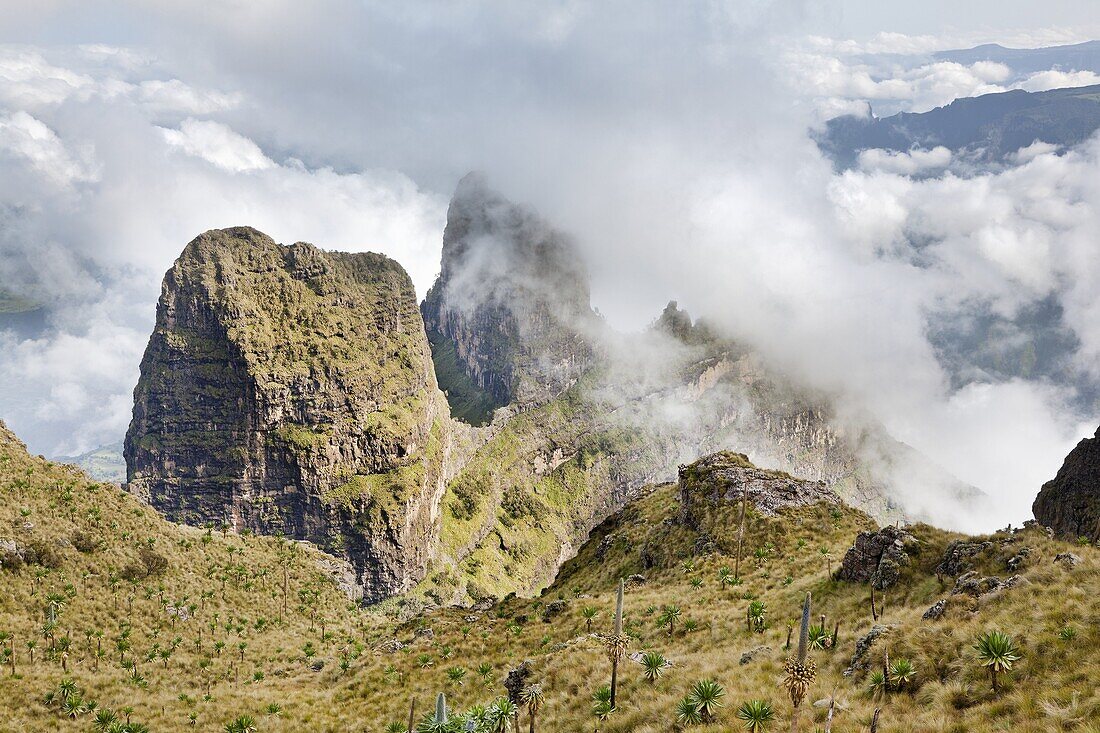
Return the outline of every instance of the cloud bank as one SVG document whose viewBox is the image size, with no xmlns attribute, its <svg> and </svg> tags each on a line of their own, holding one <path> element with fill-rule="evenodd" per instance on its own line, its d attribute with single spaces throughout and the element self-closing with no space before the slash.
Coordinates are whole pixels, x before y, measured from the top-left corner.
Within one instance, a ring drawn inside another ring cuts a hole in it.
<svg viewBox="0 0 1100 733">
<path fill-rule="evenodd" d="M 48 305 L 49 329 L 33 339 L 9 332 L 0 348 L 0 412 L 39 451 L 70 454 L 118 439 L 125 428 L 140 355 L 151 326 L 160 277 L 189 238 L 206 229 L 248 223 L 284 242 L 306 240 L 333 249 L 382 251 L 403 262 L 423 294 L 436 272 L 449 189 L 468 169 L 486 170 L 494 187 L 533 205 L 550 221 L 573 234 L 589 260 L 595 305 L 618 327 L 640 328 L 671 298 L 724 327 L 799 378 L 879 417 L 891 431 L 963 479 L 1004 500 L 997 522 L 1022 520 L 1033 495 L 1097 415 L 1081 407 L 1080 386 L 1098 382 L 1100 288 L 1095 233 L 1100 202 L 1100 143 L 1067 152 L 1032 145 L 1009 170 L 957 172 L 950 151 L 868 152 L 856 170 L 835 174 L 806 131 L 837 110 L 923 109 L 965 94 L 1092 80 L 1085 72 L 1062 68 L 1021 76 L 1002 64 L 898 60 L 958 45 L 945 36 L 882 35 L 860 43 L 822 38 L 814 4 L 776 1 L 748 5 L 633 3 L 484 3 L 433 6 L 326 1 L 306 8 L 290 3 L 227 5 L 217 17 L 196 6 L 156 3 L 123 8 L 133 18 L 112 32 L 87 31 L 52 14 L 53 34 L 0 50 L 0 286 Z M 1038 303 L 1053 303 L 1074 347 L 1057 374 L 995 373 L 977 363 L 950 370 L 934 333 L 938 325 L 996 321 L 995 351 L 1029 335 L 1019 318 Z M 1074 40 L 1062 31 L 1032 32 L 1033 38 Z"/>
</svg>

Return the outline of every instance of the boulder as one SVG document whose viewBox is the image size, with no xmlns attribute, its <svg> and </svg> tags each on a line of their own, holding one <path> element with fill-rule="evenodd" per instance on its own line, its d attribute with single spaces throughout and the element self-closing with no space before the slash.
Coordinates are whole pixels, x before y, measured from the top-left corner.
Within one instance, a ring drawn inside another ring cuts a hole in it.
<svg viewBox="0 0 1100 733">
<path fill-rule="evenodd" d="M 871 582 L 875 588 L 882 590 L 894 586 L 900 575 L 900 568 L 909 564 L 908 548 L 915 548 L 918 542 L 915 537 L 905 530 L 889 524 L 876 532 L 864 531 L 859 533 L 853 545 L 846 553 L 836 574 L 837 579 L 853 582 Z"/>
<path fill-rule="evenodd" d="M 822 482 L 801 480 L 782 472 L 759 469 L 751 463 L 745 455 L 728 451 L 722 451 L 702 458 L 692 464 L 679 467 L 678 482 L 681 507 L 680 522 L 698 531 L 704 531 L 704 523 L 711 510 L 722 505 L 734 508 L 745 495 L 756 512 L 766 516 L 774 516 L 781 508 L 811 506 L 820 502 L 835 505 L 840 503 L 839 497 Z"/>
<path fill-rule="evenodd" d="M 1070 570 L 1075 568 L 1081 563 L 1081 558 L 1077 555 L 1070 552 L 1060 553 L 1055 557 L 1055 562 Z"/>
<path fill-rule="evenodd" d="M 862 672 L 870 668 L 871 663 L 868 657 L 869 653 L 879 639 L 891 632 L 893 626 L 888 625 L 876 624 L 864 635 L 857 640 L 854 653 L 849 666 L 844 672 L 844 676 L 850 676 L 858 671 Z"/>
<path fill-rule="evenodd" d="M 504 682 L 504 686 L 508 693 L 508 698 L 514 704 L 521 705 L 521 694 L 532 674 L 531 665 L 530 660 L 526 660 L 517 667 L 510 670 Z"/>
<path fill-rule="evenodd" d="M 758 656 L 771 653 L 772 650 L 770 646 L 765 645 L 761 645 L 742 653 L 738 664 L 744 665 L 749 663 L 754 660 Z"/>
<path fill-rule="evenodd" d="M 558 599 L 550 602 L 545 605 L 542 612 L 542 620 L 547 623 L 557 616 L 565 612 L 568 607 L 568 602 L 562 599 Z"/>
<path fill-rule="evenodd" d="M 947 605 L 947 599 L 941 599 L 931 606 L 922 616 L 922 620 L 937 620 L 943 617 L 946 611 Z"/>
<path fill-rule="evenodd" d="M 941 561 L 936 568 L 937 573 L 956 577 L 970 570 L 972 558 L 988 549 L 993 547 L 993 543 L 988 541 L 976 542 L 968 540 L 954 540 L 948 546 Z"/>
</svg>

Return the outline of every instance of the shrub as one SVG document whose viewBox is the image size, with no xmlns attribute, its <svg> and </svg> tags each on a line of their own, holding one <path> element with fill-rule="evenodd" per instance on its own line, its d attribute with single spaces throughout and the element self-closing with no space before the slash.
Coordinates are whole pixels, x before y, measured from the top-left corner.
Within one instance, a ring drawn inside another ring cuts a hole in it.
<svg viewBox="0 0 1100 733">
<path fill-rule="evenodd" d="M 75 549 L 82 553 L 87 554 L 96 551 L 99 547 L 99 541 L 91 535 L 85 532 L 77 530 L 73 535 L 71 541 Z"/>
<path fill-rule="evenodd" d="M 168 567 L 168 562 L 166 558 L 149 547 L 141 546 L 138 551 L 139 559 L 126 565 L 121 572 L 121 578 L 131 582 L 136 582 L 148 578 L 162 575 Z"/>
<path fill-rule="evenodd" d="M 48 542 L 40 540 L 34 540 L 27 547 L 24 553 L 24 559 L 27 564 L 35 564 L 52 569 L 57 569 L 61 567 L 63 563 L 62 555 L 57 546 Z"/>
<path fill-rule="evenodd" d="M 0 569 L 12 572 L 19 572 L 24 565 L 24 558 L 13 548 L 0 547 Z"/>
</svg>

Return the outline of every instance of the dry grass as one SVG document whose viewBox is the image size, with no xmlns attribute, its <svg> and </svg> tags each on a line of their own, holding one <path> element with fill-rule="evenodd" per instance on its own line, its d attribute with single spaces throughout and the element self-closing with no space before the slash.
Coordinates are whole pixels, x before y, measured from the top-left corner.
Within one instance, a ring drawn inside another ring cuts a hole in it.
<svg viewBox="0 0 1100 733">
<path fill-rule="evenodd" d="M 674 729 L 675 704 L 699 678 L 714 678 L 726 688 L 725 705 L 714 724 L 695 728 L 710 733 L 743 729 L 734 712 L 748 698 L 769 699 L 778 714 L 771 730 L 787 730 L 791 708 L 780 685 L 788 622 L 795 621 L 804 592 L 814 593 L 814 615 L 841 622 L 838 649 L 813 652 L 819 672 L 801 712 L 801 731 L 824 726 L 825 709 L 809 704 L 833 693 L 843 704 L 832 730 L 867 730 L 876 706 L 883 708 L 879 731 L 1095 731 L 1100 712 L 1100 603 L 1100 555 L 1095 548 L 1071 548 L 1036 531 L 992 536 L 995 545 L 976 560 L 982 573 L 1006 576 L 1004 561 L 1026 545 L 1033 553 L 1020 572 L 1028 583 L 981 601 L 953 596 L 943 620 L 922 622 L 921 615 L 937 599 L 948 597 L 954 579 L 938 580 L 932 570 L 953 535 L 927 526 L 913 527 L 922 549 L 884 600 L 890 658 L 912 659 L 918 674 L 912 691 L 890 693 L 886 702 L 868 697 L 864 673 L 844 677 L 857 638 L 871 627 L 867 587 L 828 579 L 858 531 L 871 525 L 862 513 L 819 506 L 772 518 L 750 517 L 741 585 L 720 588 L 719 569 L 734 566 L 735 512 L 717 513 L 704 535 L 665 520 L 677 511 L 673 488 L 664 486 L 602 525 L 540 599 L 509 599 L 484 612 L 446 608 L 401 624 L 382 611 L 352 609 L 316 565 L 317 551 L 277 539 L 221 535 L 167 523 L 116 488 L 99 484 L 0 442 L 0 538 L 70 543 L 78 530 L 103 542 L 91 554 L 61 546 L 57 570 L 28 565 L 15 574 L 0 570 L 0 631 L 15 632 L 16 675 L 0 677 L 2 731 L 91 730 L 91 715 L 70 722 L 41 700 L 64 676 L 59 658 L 46 659 L 41 632 L 49 593 L 70 591 L 58 627 L 72 637 L 68 675 L 103 707 L 134 706 L 133 716 L 157 731 L 188 729 L 188 713 L 195 713 L 198 730 L 218 730 L 237 714 L 255 715 L 261 731 L 377 731 L 406 718 L 411 697 L 426 711 L 437 691 L 445 691 L 455 709 L 494 699 L 508 670 L 527 659 L 546 694 L 537 729 L 556 733 L 574 731 L 661 733 Z M 657 683 L 648 683 L 632 661 L 622 664 L 618 711 L 603 723 L 592 714 L 591 694 L 610 678 L 600 641 L 587 633 L 582 608 L 597 607 L 596 631 L 609 630 L 617 578 L 641 572 L 648 582 L 627 592 L 626 625 L 633 650 L 658 650 L 674 663 Z M 994 696 L 971 647 L 978 632 L 997 628 L 1012 635 L 1025 655 Z M 168 563 L 162 576 L 111 586 L 110 577 L 138 558 L 138 547 L 149 540 Z M 132 652 L 147 686 L 131 684 L 113 645 L 123 622 L 132 629 Z M 211 592 L 195 619 L 172 623 L 159 599 L 162 586 L 166 601 L 195 603 Z M 762 634 L 746 629 L 745 611 L 751 597 L 766 602 L 768 625 Z M 328 636 L 323 642 L 298 591 L 317 592 L 316 617 L 326 619 Z M 678 604 L 682 616 L 673 635 L 656 625 L 659 608 Z M 167 664 L 144 659 L 156 643 L 162 647 L 178 636 L 183 640 Z M 85 630 L 102 631 L 105 655 L 96 671 Z M 1084 559 L 1072 572 L 1051 561 L 1069 548 Z M 559 598 L 568 601 L 563 614 L 542 622 L 544 604 Z M 290 572 L 290 609 L 283 617 L 281 581 L 284 564 Z M 302 651 L 308 642 L 325 665 L 313 672 Z M 770 648 L 745 665 L 739 662 L 742 653 L 763 644 Z M 399 652 L 380 651 L 378 645 L 391 637 L 406 644 Z M 460 685 L 448 679 L 447 669 L 468 670 Z M 33 666 L 24 644 L 29 638 L 39 642 Z M 210 659 L 210 695 L 199 668 Z M 770 544 L 770 558 L 758 561 L 753 552 Z M 476 671 L 482 662 L 493 668 L 486 682 Z M 227 567 L 242 570 L 221 588 Z M 1067 626 L 1077 632 L 1071 641 L 1059 636 Z M 278 715 L 264 714 L 272 702 L 282 707 Z M 236 649 L 241 640 L 247 644 L 243 664 Z M 882 643 L 871 654 L 880 664 Z"/>
</svg>

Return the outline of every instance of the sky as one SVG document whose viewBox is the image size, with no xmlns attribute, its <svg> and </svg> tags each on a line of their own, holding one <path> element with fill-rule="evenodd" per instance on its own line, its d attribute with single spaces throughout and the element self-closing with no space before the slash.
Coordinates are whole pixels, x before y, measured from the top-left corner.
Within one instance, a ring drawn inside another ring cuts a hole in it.
<svg viewBox="0 0 1100 733">
<path fill-rule="evenodd" d="M 946 150 L 867 154 L 852 171 L 836 172 L 807 133 L 835 113 L 930 109 L 958 97 L 1016 88 L 1035 90 L 1100 82 L 1094 73 L 1064 68 L 1022 76 L 1003 66 L 935 63 L 929 53 L 990 42 L 1028 48 L 1100 38 L 1100 7 L 1090 1 L 926 3 L 784 0 L 725 2 L 246 2 L 0 2 L 0 285 L 50 307 L 49 330 L 38 339 L 6 335 L 0 344 L 0 416 L 38 452 L 71 455 L 120 439 L 130 418 L 132 392 L 164 272 L 188 241 L 203 230 L 248 223 L 284 242 L 309 241 L 329 249 L 382 251 L 402 262 L 423 295 L 437 271 L 448 197 L 459 177 L 477 168 L 505 195 L 529 203 L 578 240 L 592 270 L 594 303 L 619 329 L 640 329 L 671 299 L 717 322 L 803 381 L 843 396 L 959 477 L 1004 500 L 1007 516 L 1025 519 L 1030 500 L 1076 441 L 1094 432 L 1098 416 L 1076 403 L 1070 386 L 1041 380 L 983 378 L 953 385 L 928 336 L 930 313 L 963 320 L 980 311 L 1010 316 L 1044 298 L 1055 297 L 1078 340 L 1072 368 L 1092 380 L 1100 351 L 1100 264 L 1094 235 L 1100 215 L 1100 141 L 1069 151 L 1030 148 L 1008 169 L 963 172 Z"/>
</svg>

